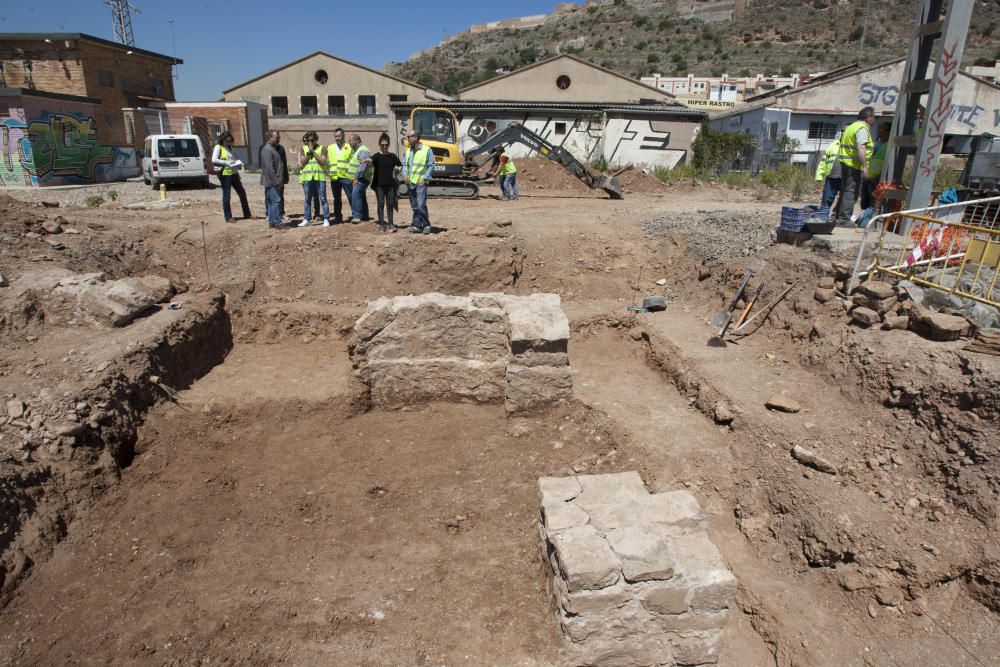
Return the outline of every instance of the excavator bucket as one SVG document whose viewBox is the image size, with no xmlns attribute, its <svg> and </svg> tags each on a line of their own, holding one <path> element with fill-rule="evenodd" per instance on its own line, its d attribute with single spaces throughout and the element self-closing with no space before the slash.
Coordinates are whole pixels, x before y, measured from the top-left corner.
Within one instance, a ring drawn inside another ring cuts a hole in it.
<svg viewBox="0 0 1000 667">
<path fill-rule="evenodd" d="M 601 174 L 599 178 L 597 187 L 601 188 L 603 190 L 613 199 L 619 200 L 623 198 L 621 185 L 616 177 L 603 174 Z"/>
<path fill-rule="evenodd" d="M 612 199 L 623 199 L 622 188 L 616 177 L 598 171 L 585 164 L 581 166 L 585 176 L 580 176 L 592 189 L 601 189 L 607 193 Z"/>
</svg>

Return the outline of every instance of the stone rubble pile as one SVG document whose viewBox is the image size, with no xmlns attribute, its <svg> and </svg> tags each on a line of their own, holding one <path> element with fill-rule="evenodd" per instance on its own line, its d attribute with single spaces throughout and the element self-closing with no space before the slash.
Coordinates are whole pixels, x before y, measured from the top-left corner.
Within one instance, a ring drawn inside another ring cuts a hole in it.
<svg viewBox="0 0 1000 667">
<path fill-rule="evenodd" d="M 939 341 L 955 340 L 971 335 L 972 327 L 968 320 L 961 316 L 932 310 L 913 301 L 906 291 L 884 281 L 870 280 L 860 284 L 849 298 L 847 305 L 851 323 L 866 328 L 878 327 L 884 330 L 908 329 L 926 338 Z M 837 283 L 830 277 L 823 277 L 815 291 L 814 298 L 821 303 L 827 303 L 843 292 L 844 286 L 843 281 Z"/>
<path fill-rule="evenodd" d="M 107 280 L 105 274 L 100 272 L 79 274 L 65 268 L 53 268 L 23 273 L 10 287 L 9 293 L 0 300 L 0 321 L 5 320 L 13 328 L 29 324 L 26 314 L 45 312 L 45 321 L 53 323 L 61 319 L 70 324 L 90 323 L 110 327 L 122 327 L 152 310 L 175 294 L 175 289 L 169 279 L 155 275 Z"/>
<path fill-rule="evenodd" d="M 613 666 L 618 665 L 701 665 L 717 663 L 720 638 L 738 584 L 707 534 L 705 517 L 696 499 L 686 491 L 648 494 L 637 471 L 614 474 L 540 478 L 541 512 L 540 522 L 543 556 L 550 569 L 551 583 L 566 644 L 568 664 Z"/>
<path fill-rule="evenodd" d="M 496 293 L 473 293 L 466 297 L 433 293 L 381 299 L 370 303 L 368 309 L 355 324 L 353 338 L 349 348 L 356 371 L 369 390 L 372 405 L 393 408 L 435 400 L 504 403 L 508 413 L 530 411 L 572 396 L 572 375 L 568 354 L 569 325 L 557 294 L 535 294 L 523 297 Z"/>
</svg>

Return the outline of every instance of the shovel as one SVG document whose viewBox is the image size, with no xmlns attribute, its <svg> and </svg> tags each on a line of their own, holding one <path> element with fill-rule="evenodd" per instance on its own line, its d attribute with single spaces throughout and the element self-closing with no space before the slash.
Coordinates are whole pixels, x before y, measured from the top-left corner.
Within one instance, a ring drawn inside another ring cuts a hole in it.
<svg viewBox="0 0 1000 667">
<path fill-rule="evenodd" d="M 755 272 L 754 268 L 749 268 L 746 275 L 738 289 L 728 308 L 716 314 L 710 321 L 714 327 L 719 327 L 720 331 L 724 331 L 728 326 L 736 306 L 740 299 L 750 279 Z"/>
<path fill-rule="evenodd" d="M 739 328 L 745 321 L 750 312 L 763 290 L 766 283 L 762 281 L 759 285 L 753 296 L 748 303 L 741 315 L 738 319 L 734 328 L 734 330 Z"/>
</svg>

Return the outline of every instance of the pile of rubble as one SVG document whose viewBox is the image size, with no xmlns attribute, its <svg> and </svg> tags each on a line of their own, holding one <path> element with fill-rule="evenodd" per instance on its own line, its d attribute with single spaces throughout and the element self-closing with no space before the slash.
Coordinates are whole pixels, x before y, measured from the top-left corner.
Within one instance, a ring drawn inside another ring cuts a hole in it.
<svg viewBox="0 0 1000 667">
<path fill-rule="evenodd" d="M 371 404 L 387 409 L 437 400 L 504 403 L 508 413 L 526 412 L 572 396 L 572 375 L 568 354 L 569 325 L 557 294 L 535 294 L 525 297 L 494 293 L 473 293 L 466 297 L 431 293 L 420 295 L 383 298 L 371 303 L 354 327 L 354 337 L 349 347 L 356 372 L 368 389 Z"/>
<path fill-rule="evenodd" d="M 974 328 L 965 317 L 932 310 L 912 300 L 906 290 L 884 281 L 870 280 L 858 286 L 847 302 L 848 313 L 853 324 L 867 328 L 879 327 L 884 330 L 911 330 L 924 337 L 937 341 L 950 341 L 969 336 Z M 838 296 L 838 292 L 843 293 L 843 281 L 839 285 L 834 277 L 821 278 L 813 297 L 821 303 L 827 303 Z"/>
<path fill-rule="evenodd" d="M 160 276 L 131 277 L 108 281 L 104 273 L 76 273 L 66 268 L 53 268 L 26 272 L 0 294 L 0 330 L 26 327 L 36 321 L 43 320 L 50 325 L 61 322 L 71 326 L 86 324 L 121 328 L 175 295 L 175 290 L 170 280 Z"/>
<path fill-rule="evenodd" d="M 544 559 L 550 568 L 551 583 L 571 665 L 697 665 L 717 663 L 720 637 L 738 584 L 707 534 L 705 517 L 697 500 L 687 491 L 648 494 L 637 471 L 613 474 L 540 479 L 541 508 L 540 527 Z"/>
</svg>

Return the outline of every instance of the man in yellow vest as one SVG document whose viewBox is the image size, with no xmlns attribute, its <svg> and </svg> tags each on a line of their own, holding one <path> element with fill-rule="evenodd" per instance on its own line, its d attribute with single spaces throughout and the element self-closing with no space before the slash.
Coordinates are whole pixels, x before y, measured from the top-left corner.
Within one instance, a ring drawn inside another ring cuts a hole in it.
<svg viewBox="0 0 1000 667">
<path fill-rule="evenodd" d="M 503 194 L 502 199 L 506 201 L 511 199 L 516 200 L 519 198 L 519 194 L 516 182 L 516 175 L 517 169 L 510 157 L 506 155 L 504 146 L 500 146 L 495 150 L 494 158 L 496 161 L 487 176 L 492 177 L 494 173 L 498 173 L 500 181 L 500 186 Z"/>
<path fill-rule="evenodd" d="M 370 149 L 362 143 L 361 137 L 356 133 L 350 135 L 349 143 L 352 151 L 349 167 L 352 188 L 351 195 L 352 223 L 357 224 L 363 221 L 370 220 L 367 196 L 367 188 L 372 179 L 373 169 Z"/>
<path fill-rule="evenodd" d="M 873 193 L 880 180 L 886 157 L 891 130 L 890 122 L 883 122 L 879 125 L 877 138 L 872 147 L 868 162 L 868 166 L 862 187 L 861 196 L 861 206 L 863 210 L 873 207 L 874 203 Z"/>
<path fill-rule="evenodd" d="M 303 144 L 299 158 L 300 173 L 299 180 L 303 187 L 305 200 L 304 207 L 304 220 L 297 226 L 305 227 L 310 225 L 312 220 L 311 201 L 312 196 L 318 196 L 321 207 L 324 227 L 330 227 L 328 202 L 326 196 L 326 166 L 328 162 L 326 148 L 319 144 L 317 133 L 309 131 L 303 137 Z"/>
<path fill-rule="evenodd" d="M 345 194 L 348 201 L 348 206 L 351 206 L 352 178 L 349 167 L 352 154 L 351 146 L 345 139 L 345 131 L 341 128 L 336 128 L 334 132 L 334 143 L 329 146 L 327 152 L 329 160 L 329 170 L 331 186 L 331 195 L 333 199 L 333 223 L 343 222 L 341 193 Z"/>
<path fill-rule="evenodd" d="M 828 148 L 818 162 L 815 174 L 815 181 L 823 183 L 823 192 L 821 205 L 825 207 L 831 207 L 841 189 L 841 170 L 838 158 L 840 146 L 840 136 Z"/>
<path fill-rule="evenodd" d="M 841 138 L 839 160 L 842 171 L 842 187 L 841 198 L 835 214 L 831 219 L 844 226 L 852 226 L 851 218 L 861 187 L 863 178 L 868 169 L 868 146 L 871 142 L 870 127 L 875 120 L 874 108 L 869 106 L 863 108 L 858 114 L 857 119 L 845 128 Z"/>
<path fill-rule="evenodd" d="M 410 203 L 413 211 L 413 216 L 409 232 L 428 234 L 432 233 L 427 204 L 427 193 L 428 181 L 432 178 L 434 162 L 434 157 L 431 149 L 421 143 L 421 136 L 419 132 L 411 130 L 407 136 L 408 147 L 404 155 L 402 175 L 407 184 Z"/>
</svg>

